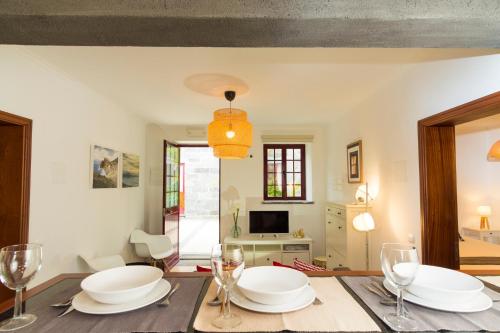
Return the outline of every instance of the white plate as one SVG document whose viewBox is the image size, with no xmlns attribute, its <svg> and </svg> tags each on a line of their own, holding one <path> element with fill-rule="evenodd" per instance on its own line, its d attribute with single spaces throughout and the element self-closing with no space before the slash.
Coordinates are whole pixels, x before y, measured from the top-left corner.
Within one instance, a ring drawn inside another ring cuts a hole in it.
<svg viewBox="0 0 500 333">
<path fill-rule="evenodd" d="M 484 288 L 484 284 L 479 279 L 461 272 L 436 266 L 420 265 L 415 279 L 408 288 L 408 291 L 421 298 L 438 301 L 445 300 L 448 302 L 465 302 L 478 296 Z"/>
<path fill-rule="evenodd" d="M 242 308 L 253 311 L 257 312 L 268 313 L 283 313 L 296 311 L 305 308 L 311 304 L 312 304 L 316 296 L 316 294 L 314 290 L 311 286 L 307 286 L 294 300 L 286 304 L 272 305 L 257 303 L 245 297 L 237 287 L 233 289 L 231 297 L 231 302 L 236 305 Z"/>
<path fill-rule="evenodd" d="M 171 287 L 170 283 L 162 278 L 157 284 L 147 295 L 139 299 L 127 303 L 119 304 L 106 304 L 97 302 L 89 296 L 83 291 L 76 295 L 72 303 L 73 307 L 79 312 L 91 314 L 112 314 L 130 311 L 144 307 L 153 303 L 159 300 L 163 297 L 170 291 Z"/>
<path fill-rule="evenodd" d="M 464 302 L 439 302 L 435 300 L 430 300 L 421 298 L 408 292 L 404 292 L 404 300 L 419 305 L 432 309 L 450 312 L 468 313 L 477 312 L 483 311 L 489 309 L 493 304 L 491 298 L 482 292 L 475 297 Z M 396 288 L 385 278 L 383 283 L 385 288 L 393 294 L 396 295 Z"/>
<path fill-rule="evenodd" d="M 304 273 L 291 268 L 271 266 L 259 266 L 248 268 L 244 270 L 237 284 L 240 291 L 248 298 L 253 301 L 258 303 L 271 305 L 286 304 L 291 302 L 309 285 L 309 279 Z"/>
<path fill-rule="evenodd" d="M 126 303 L 142 298 L 152 290 L 162 278 L 164 273 L 162 270 L 155 267 L 143 265 L 136 265 L 132 266 L 126 266 L 113 268 L 101 271 L 93 274 L 84 279 L 81 283 L 81 288 L 91 297 L 98 302 L 110 304 L 119 304 Z"/>
</svg>

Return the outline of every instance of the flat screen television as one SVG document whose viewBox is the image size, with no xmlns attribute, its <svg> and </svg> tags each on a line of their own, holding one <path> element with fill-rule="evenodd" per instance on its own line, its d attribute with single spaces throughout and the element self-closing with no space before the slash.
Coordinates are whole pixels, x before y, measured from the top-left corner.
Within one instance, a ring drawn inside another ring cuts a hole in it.
<svg viewBox="0 0 500 333">
<path fill-rule="evenodd" d="M 249 230 L 250 234 L 278 234 L 289 233 L 289 216 L 288 211 L 249 211 Z"/>
</svg>

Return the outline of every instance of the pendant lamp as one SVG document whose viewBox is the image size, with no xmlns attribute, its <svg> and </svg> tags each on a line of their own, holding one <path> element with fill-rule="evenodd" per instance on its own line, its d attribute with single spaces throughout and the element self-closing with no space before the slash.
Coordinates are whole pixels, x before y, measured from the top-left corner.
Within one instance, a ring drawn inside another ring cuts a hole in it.
<svg viewBox="0 0 500 333">
<path fill-rule="evenodd" d="M 208 145 L 213 148 L 215 156 L 222 159 L 242 159 L 248 156 L 248 151 L 252 143 L 252 125 L 247 119 L 247 113 L 242 110 L 232 108 L 231 103 L 237 94 L 233 91 L 226 91 L 224 95 L 230 104 L 229 108 L 221 109 L 214 111 L 214 120 L 208 126 Z"/>
<path fill-rule="evenodd" d="M 488 161 L 500 161 L 500 140 L 496 142 L 495 142 L 490 149 L 487 156 Z"/>
</svg>

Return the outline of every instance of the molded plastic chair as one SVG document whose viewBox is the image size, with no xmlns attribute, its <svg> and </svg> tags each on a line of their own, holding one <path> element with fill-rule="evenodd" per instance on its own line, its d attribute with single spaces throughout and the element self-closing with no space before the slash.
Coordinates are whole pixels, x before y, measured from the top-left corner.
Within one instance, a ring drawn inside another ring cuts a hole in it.
<svg viewBox="0 0 500 333">
<path fill-rule="evenodd" d="M 93 272 L 96 272 L 112 268 L 126 266 L 125 262 L 120 255 L 114 255 L 101 257 L 89 258 L 83 255 L 79 255 L 87 264 Z"/>
<path fill-rule="evenodd" d="M 145 232 L 141 230 L 134 230 L 131 234 L 130 239 L 130 243 L 134 245 L 136 253 L 139 257 L 146 258 L 152 258 L 156 260 L 160 260 L 165 258 L 173 254 L 173 248 L 172 244 L 170 240 L 167 236 L 163 235 L 152 235 Z"/>
</svg>

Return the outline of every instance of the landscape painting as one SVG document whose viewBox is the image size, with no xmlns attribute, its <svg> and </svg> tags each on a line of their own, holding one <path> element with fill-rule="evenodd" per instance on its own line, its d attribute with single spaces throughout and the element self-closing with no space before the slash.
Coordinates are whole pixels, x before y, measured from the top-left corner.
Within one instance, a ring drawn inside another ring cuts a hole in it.
<svg viewBox="0 0 500 333">
<path fill-rule="evenodd" d="M 118 170 L 120 153 L 112 149 L 101 147 L 103 146 L 93 145 L 92 148 L 92 188 L 118 188 Z"/>
<path fill-rule="evenodd" d="M 134 154 L 123 153 L 123 157 L 122 180 L 122 187 L 126 188 L 127 187 L 139 187 L 139 179 L 140 163 L 139 156 Z"/>
</svg>

